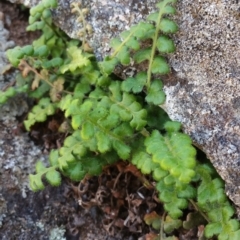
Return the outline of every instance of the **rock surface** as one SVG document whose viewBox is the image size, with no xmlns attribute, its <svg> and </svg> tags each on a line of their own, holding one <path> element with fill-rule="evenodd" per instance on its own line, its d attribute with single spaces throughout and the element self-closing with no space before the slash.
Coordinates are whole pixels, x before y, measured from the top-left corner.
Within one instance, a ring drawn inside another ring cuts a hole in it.
<svg viewBox="0 0 240 240">
<path fill-rule="evenodd" d="M 204 0 L 196 1 L 186 0 L 178 2 L 178 13 L 175 18 L 179 25 L 180 31 L 175 37 L 177 52 L 170 56 L 170 61 L 173 71 L 170 77 L 164 80 L 167 99 L 163 107 L 172 119 L 180 121 L 183 125 L 183 130 L 191 136 L 195 144 L 203 150 L 208 156 L 221 176 L 226 181 L 226 192 L 236 205 L 240 207 L 240 183 L 239 179 L 240 153 L 240 87 L 239 83 L 240 79 L 240 4 L 238 0 Z M 155 0 L 144 2 L 139 0 L 99 1 L 91 1 L 82 1 L 82 7 L 90 7 L 90 13 L 87 19 L 94 29 L 94 34 L 88 37 L 99 59 L 110 51 L 108 44 L 110 38 L 146 16 L 154 8 Z M 55 21 L 69 36 L 76 38 L 82 26 L 76 21 L 77 15 L 70 13 L 70 6 L 71 0 L 67 1 L 59 0 L 59 8 L 55 12 Z"/>
<path fill-rule="evenodd" d="M 166 79 L 164 88 L 167 98 L 164 108 L 172 119 L 180 121 L 183 125 L 185 132 L 190 135 L 196 145 L 200 147 L 207 155 L 219 173 L 226 183 L 226 192 L 236 205 L 240 207 L 240 183 L 239 179 L 240 173 L 240 101 L 240 7 L 240 1 L 216 0 L 204 0 L 193 3 L 189 0 L 179 1 L 179 15 L 176 17 L 180 27 L 180 31 L 175 37 L 177 45 L 177 52 L 170 57 L 170 62 L 174 72 L 170 79 Z"/>
</svg>

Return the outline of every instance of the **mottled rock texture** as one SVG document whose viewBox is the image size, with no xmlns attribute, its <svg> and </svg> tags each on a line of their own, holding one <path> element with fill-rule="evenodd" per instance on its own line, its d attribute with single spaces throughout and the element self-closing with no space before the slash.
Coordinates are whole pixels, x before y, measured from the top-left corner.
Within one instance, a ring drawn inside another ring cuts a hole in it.
<svg viewBox="0 0 240 240">
<path fill-rule="evenodd" d="M 208 156 L 217 170 L 226 183 L 226 192 L 236 205 L 240 206 L 240 130 L 239 126 L 240 122 L 240 2 L 235 0 L 202 0 L 193 2 L 189 0 L 179 1 L 178 7 L 179 7 L 177 19 L 180 29 L 179 33 L 175 37 L 175 41 L 177 45 L 177 52 L 169 58 L 173 71 L 171 78 L 166 80 L 164 89 L 167 97 L 164 107 L 172 119 L 182 122 L 185 132 L 191 136 L 195 144 L 201 148 Z"/>
<path fill-rule="evenodd" d="M 179 33 L 174 36 L 178 51 L 169 57 L 172 68 L 172 74 L 164 80 L 167 99 L 163 107 L 172 119 L 180 121 L 183 125 L 183 130 L 191 136 L 195 144 L 203 150 L 210 159 L 221 176 L 226 182 L 226 191 L 235 204 L 240 206 L 240 126 L 240 45 L 240 2 L 236 0 L 201 0 L 197 1 L 186 0 L 178 2 L 178 13 L 175 18 L 179 25 L 180 29 Z M 145 18 L 148 13 L 152 11 L 157 0 L 146 1 L 134 0 L 120 0 L 116 1 L 106 0 L 99 1 L 95 0 L 87 1 L 82 0 L 82 6 L 90 8 L 90 13 L 87 19 L 94 29 L 94 34 L 88 37 L 89 41 L 99 59 L 110 51 L 108 45 L 109 39 L 138 21 Z M 77 22 L 77 15 L 69 13 L 71 0 L 66 1 L 60 0 L 58 10 L 54 11 L 55 21 L 71 37 L 78 38 L 78 32 L 81 28 L 81 24 Z"/>
</svg>

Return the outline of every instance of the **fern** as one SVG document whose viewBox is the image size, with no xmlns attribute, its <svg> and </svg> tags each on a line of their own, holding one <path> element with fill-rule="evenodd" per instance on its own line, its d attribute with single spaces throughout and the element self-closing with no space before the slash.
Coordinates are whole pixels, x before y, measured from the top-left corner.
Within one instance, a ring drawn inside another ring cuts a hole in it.
<svg viewBox="0 0 240 240">
<path fill-rule="evenodd" d="M 156 188 L 167 215 L 162 217 L 155 213 L 150 213 L 145 216 L 145 222 L 156 229 L 160 229 L 162 239 L 177 239 L 173 236 L 165 238 L 163 232 L 170 234 L 180 227 L 189 228 L 189 219 L 193 219 L 192 224 L 197 223 L 194 217 L 208 222 L 204 234 L 209 238 L 216 236 L 220 239 L 240 239 L 239 221 L 233 219 L 234 211 L 224 192 L 224 185 L 211 166 L 196 161 L 196 151 L 192 146 L 190 137 L 182 133 L 180 123 L 171 121 L 163 110 L 157 107 L 165 101 L 161 76 L 170 72 L 170 67 L 167 62 L 166 55 L 175 51 L 175 46 L 171 37 L 178 29 L 177 24 L 168 17 L 177 12 L 174 6 L 177 0 L 162 0 L 157 5 L 158 11 L 150 14 L 145 22 L 141 22 L 122 33 L 111 41 L 112 53 L 101 62 L 97 62 L 87 42 L 87 35 L 91 35 L 92 29 L 86 19 L 89 10 L 76 3 L 72 3 L 72 12 L 79 15 L 78 21 L 82 26 L 79 32 L 80 41 L 70 39 L 52 23 L 50 8 L 54 8 L 57 4 L 56 0 L 44 0 L 38 5 L 32 8 L 30 12 L 28 31 L 42 30 L 42 35 L 30 45 L 15 48 L 7 51 L 7 55 L 12 65 L 20 68 L 22 75 L 18 75 L 16 86 L 7 88 L 0 94 L 0 103 L 4 103 L 10 98 L 20 92 L 25 92 L 37 102 L 24 122 L 26 129 L 30 130 L 35 123 L 46 121 L 49 115 L 54 115 L 58 108 L 64 112 L 65 120 L 58 131 L 66 131 L 66 138 L 62 146 L 57 150 L 52 150 L 49 156 L 50 165 L 46 168 L 40 161 L 36 165 L 36 174 L 30 174 L 30 187 L 35 191 L 41 190 L 45 187 L 43 179 L 53 186 L 58 186 L 61 182 L 61 173 L 75 181 L 79 181 L 87 175 L 91 176 L 100 174 L 104 166 L 111 164 L 121 159 L 128 160 L 145 174 L 151 174 L 156 182 Z M 115 67 L 120 64 L 126 67 L 132 64 L 142 69 L 133 76 L 120 81 L 114 74 Z M 197 212 L 183 222 L 183 210 L 187 208 L 189 204 L 193 205 Z"/>
<path fill-rule="evenodd" d="M 42 98 L 37 105 L 35 105 L 31 111 L 28 116 L 28 119 L 24 121 L 24 124 L 27 130 L 29 131 L 31 126 L 35 123 L 38 122 L 43 122 L 48 118 L 46 117 L 54 114 L 56 109 L 56 105 L 54 104 L 50 104 L 50 99 L 48 98 Z"/>
</svg>

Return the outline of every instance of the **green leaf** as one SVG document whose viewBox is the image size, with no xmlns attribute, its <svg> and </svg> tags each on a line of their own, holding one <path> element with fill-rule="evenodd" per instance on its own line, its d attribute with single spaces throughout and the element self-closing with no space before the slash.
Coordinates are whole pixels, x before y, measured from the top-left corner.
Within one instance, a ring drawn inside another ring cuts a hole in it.
<svg viewBox="0 0 240 240">
<path fill-rule="evenodd" d="M 122 41 L 118 38 L 114 38 L 110 41 L 110 45 L 113 49 L 118 51 L 119 50 L 122 43 Z"/>
<path fill-rule="evenodd" d="M 39 12 L 37 13 L 33 16 L 30 15 L 29 19 L 29 23 L 30 25 L 37 21 L 41 16 L 41 13 Z"/>
<path fill-rule="evenodd" d="M 116 56 L 119 60 L 122 65 L 129 65 L 130 61 L 130 52 L 129 52 L 127 47 L 125 46 L 123 46 L 120 50 Z"/>
<path fill-rule="evenodd" d="M 23 47 L 22 48 L 21 50 L 25 55 L 30 56 L 33 54 L 34 50 L 32 45 L 27 45 Z"/>
<path fill-rule="evenodd" d="M 147 122 L 146 119 L 147 115 L 147 111 L 144 109 L 139 110 L 139 106 L 136 102 L 136 104 L 132 104 L 130 107 L 132 111 L 134 110 L 135 112 L 133 113 L 133 117 L 131 121 L 130 120 L 130 125 L 131 127 L 136 129 L 137 130 L 141 130 L 145 125 L 146 127 Z"/>
<path fill-rule="evenodd" d="M 126 42 L 126 46 L 136 51 L 140 49 L 140 45 L 138 41 L 135 37 L 131 36 L 133 37 L 129 37 L 131 38 L 127 40 L 129 41 Z"/>
<path fill-rule="evenodd" d="M 35 169 L 36 167 L 36 173 L 42 173 L 40 172 L 45 171 L 46 168 L 41 161 L 38 161 L 36 164 Z"/>
<path fill-rule="evenodd" d="M 0 92 L 0 104 L 5 103 L 9 98 L 13 97 L 16 93 L 16 92 L 15 88 L 11 87 L 10 87 L 8 88 L 7 89 L 7 90 L 3 92 Z"/>
<path fill-rule="evenodd" d="M 42 46 L 34 48 L 34 51 L 33 56 L 36 57 L 47 57 L 49 53 L 49 50 L 47 46 L 46 45 L 42 45 Z"/>
<path fill-rule="evenodd" d="M 126 46 L 134 50 L 135 50 L 135 51 L 140 49 L 140 45 L 138 39 L 137 41 L 136 37 L 132 36 L 132 34 L 130 30 L 126 30 L 128 31 L 123 31 L 120 35 L 123 41 L 126 40 Z M 119 48 L 121 44 L 121 42 L 122 41 L 118 40 L 119 41 L 117 45 L 117 48 Z M 115 48 L 116 50 L 116 47 Z"/>
<path fill-rule="evenodd" d="M 133 33 L 133 37 L 134 36 L 141 40 L 141 39 L 145 39 L 147 37 L 153 36 L 151 35 L 149 36 L 150 30 L 154 29 L 154 26 L 152 24 L 145 22 L 141 22 L 136 25 L 132 27 L 131 27 L 130 31 Z"/>
<path fill-rule="evenodd" d="M 83 79 L 81 82 L 75 85 L 74 92 L 74 97 L 79 99 L 83 99 L 86 95 L 87 93 L 91 91 L 91 87 L 89 83 L 88 82 L 84 82 Z"/>
<path fill-rule="evenodd" d="M 116 140 L 112 142 L 113 146 L 113 147 L 121 159 L 125 160 L 129 158 L 131 150 L 131 148 L 126 144 L 120 141 Z"/>
<path fill-rule="evenodd" d="M 30 188 L 35 192 L 39 190 L 43 190 L 45 187 L 42 181 L 41 176 L 37 175 L 30 174 L 29 177 Z"/>
<path fill-rule="evenodd" d="M 181 127 L 181 123 L 176 121 L 166 121 L 166 124 L 165 122 L 164 127 L 168 133 L 171 133 L 180 131 Z"/>
<path fill-rule="evenodd" d="M 44 25 L 45 27 L 45 22 L 43 21 L 36 21 L 38 22 L 34 22 L 27 27 L 26 30 L 29 31 L 34 31 L 43 29 Z"/>
<path fill-rule="evenodd" d="M 148 21 L 152 21 L 156 23 L 157 23 L 159 15 L 159 13 L 158 12 L 154 12 L 154 13 L 149 14 L 147 18 Z"/>
<path fill-rule="evenodd" d="M 178 219 L 173 219 L 169 216 L 166 216 L 164 223 L 164 231 L 168 234 L 172 233 L 174 230 L 180 228 L 182 225 L 182 221 Z"/>
<path fill-rule="evenodd" d="M 59 186 L 61 183 L 61 176 L 59 172 L 55 170 L 50 170 L 52 171 L 48 171 L 45 176 L 48 182 L 53 186 Z"/>
<path fill-rule="evenodd" d="M 30 15 L 33 16 L 34 16 L 38 13 L 39 13 L 43 12 L 44 8 L 43 4 L 39 4 L 35 6 L 30 9 Z"/>
<path fill-rule="evenodd" d="M 145 109 L 142 109 L 142 107 L 139 103 L 135 101 L 135 97 L 132 95 L 124 92 L 123 94 L 122 101 L 112 105 L 110 110 L 111 114 L 118 114 L 122 121 L 130 121 L 130 125 L 137 130 L 141 129 L 146 125 L 147 121 L 146 122 L 147 113 Z"/>
<path fill-rule="evenodd" d="M 49 161 L 52 167 L 53 166 L 58 166 L 58 156 L 59 158 L 58 150 L 51 150 L 50 154 L 49 155 Z"/>
<path fill-rule="evenodd" d="M 114 70 L 116 65 L 117 65 L 119 61 L 117 58 L 113 58 L 107 57 L 104 59 L 105 60 L 99 63 L 100 70 L 101 68 L 102 73 L 110 75 L 108 74 L 111 74 Z"/>
<path fill-rule="evenodd" d="M 65 170 L 64 168 L 64 173 L 68 176 L 69 176 L 71 180 L 75 181 L 79 182 L 78 181 L 82 180 L 85 176 L 87 172 L 86 171 L 83 167 L 83 164 L 80 162 L 71 162 L 73 163 L 69 163 L 67 168 Z"/>
<path fill-rule="evenodd" d="M 162 1 L 156 4 L 157 7 L 161 9 L 161 8 L 165 9 L 167 7 L 165 6 L 169 6 L 166 4 L 176 4 L 177 2 L 177 0 L 166 0 Z"/>
<path fill-rule="evenodd" d="M 153 178 L 157 181 L 159 181 L 169 174 L 168 172 L 159 167 L 156 167 L 153 172 Z"/>
<path fill-rule="evenodd" d="M 97 132 L 96 134 L 98 149 L 101 153 L 104 153 L 110 150 L 111 148 L 111 141 L 109 137 L 110 136 L 108 136 L 102 132 Z"/>
<path fill-rule="evenodd" d="M 164 7 L 163 12 L 165 14 L 175 14 L 176 12 L 176 8 L 172 6 L 168 5 Z"/>
<path fill-rule="evenodd" d="M 232 232 L 227 235 L 228 239 L 231 240 L 239 240 L 240 238 L 240 230 L 239 230 Z M 223 234 L 224 233 L 220 233 L 219 238 L 219 240 L 223 240 L 227 238 L 222 236 Z"/>
<path fill-rule="evenodd" d="M 65 139 L 64 144 L 62 148 L 60 148 L 59 152 L 61 156 L 65 156 L 64 157 L 67 162 L 72 162 L 75 158 L 74 156 L 82 157 L 85 156 L 87 151 L 85 146 L 84 145 L 80 136 L 80 132 L 79 131 L 75 131 L 73 134 Z"/>
<path fill-rule="evenodd" d="M 222 181 L 218 178 L 215 179 L 208 182 L 203 181 L 199 187 L 198 188 L 198 201 L 200 205 L 204 205 L 208 202 L 212 203 L 213 202 L 223 202 L 226 200 L 226 196 L 224 190 L 224 185 Z"/>
<path fill-rule="evenodd" d="M 142 49 L 141 49 L 134 54 L 133 57 L 133 58 L 136 63 L 140 63 L 146 60 L 150 60 L 151 54 L 151 48 L 144 48 Z"/>
<path fill-rule="evenodd" d="M 79 105 L 79 100 L 77 99 L 75 100 L 73 100 L 72 104 L 71 104 L 66 112 L 67 115 L 72 115 L 72 121 L 71 123 L 74 130 L 75 128 L 75 130 L 79 128 L 83 122 L 84 121 L 84 117 L 92 110 L 93 103 L 90 101 L 86 100 L 83 104 Z"/>
<path fill-rule="evenodd" d="M 148 88 L 148 93 L 145 99 L 148 103 L 153 103 L 155 105 L 160 105 L 164 103 L 165 99 L 165 94 L 162 90 L 163 85 L 161 80 L 154 80 L 151 85 L 149 89 Z"/>
<path fill-rule="evenodd" d="M 81 134 L 82 139 L 87 140 L 93 137 L 95 132 L 94 125 L 90 122 L 86 122 L 88 121 L 84 122 L 82 125 Z"/>
<path fill-rule="evenodd" d="M 87 172 L 92 176 L 99 175 L 102 171 L 102 163 L 103 159 L 99 158 L 91 157 L 92 158 L 87 158 L 83 159 L 83 164 L 84 168 L 86 171 Z"/>
<path fill-rule="evenodd" d="M 178 31 L 178 27 L 176 23 L 173 21 L 169 19 L 165 18 L 163 18 L 160 23 L 159 27 L 161 31 L 168 34 L 171 33 L 176 33 Z"/>
<path fill-rule="evenodd" d="M 42 98 L 37 105 L 36 104 L 28 115 L 28 119 L 24 121 L 24 124 L 27 131 L 29 131 L 31 126 L 35 124 L 37 122 L 43 122 L 48 118 L 46 117 L 54 114 L 56 109 L 56 105 L 52 103 L 51 103 L 49 98 Z"/>
<path fill-rule="evenodd" d="M 42 13 L 42 17 L 45 19 L 47 19 L 51 17 L 51 13 L 50 9 L 45 9 Z"/>
<path fill-rule="evenodd" d="M 176 183 L 176 181 L 175 177 L 171 175 L 167 175 L 164 179 L 164 180 L 165 185 L 172 185 Z"/>
<path fill-rule="evenodd" d="M 215 235 L 219 235 L 217 234 L 221 233 L 222 229 L 221 223 L 219 222 L 214 222 L 216 223 L 211 223 L 206 226 L 205 229 L 205 236 L 208 238 L 210 238 L 214 236 Z"/>
<path fill-rule="evenodd" d="M 221 206 L 219 210 L 219 208 L 214 209 L 209 212 L 208 211 L 208 216 L 212 222 L 216 222 L 220 221 L 224 223 L 227 223 L 231 217 L 232 217 L 235 212 L 232 206 L 228 205 L 229 206 Z"/>
<path fill-rule="evenodd" d="M 133 154 L 131 162 L 132 162 L 132 164 L 136 165 L 138 169 L 140 169 L 143 174 L 150 174 L 155 168 L 156 170 L 157 165 L 152 160 L 150 155 L 145 152 L 141 151 L 139 151 L 134 154 Z"/>
<path fill-rule="evenodd" d="M 6 53 L 7 57 L 11 64 L 15 67 L 17 67 L 20 62 L 20 59 L 23 58 L 24 54 L 24 52 L 23 52 L 21 47 L 18 46 L 12 49 L 7 50 Z"/>
<path fill-rule="evenodd" d="M 178 193 L 178 197 L 187 199 L 191 199 L 195 198 L 197 193 L 197 189 L 191 185 L 187 185 L 185 186 L 181 189 L 180 190 Z"/>
<path fill-rule="evenodd" d="M 178 219 L 183 213 L 181 209 L 183 209 L 187 208 L 188 204 L 188 201 L 184 199 L 176 198 L 177 199 L 173 199 L 173 201 L 169 203 L 166 203 L 164 206 L 164 208 L 167 212 L 168 210 L 169 216 L 170 216 L 174 219 Z"/>
<path fill-rule="evenodd" d="M 93 85 L 93 84 L 97 84 L 96 83 L 100 77 L 100 73 L 97 67 L 97 66 L 90 65 L 85 67 L 84 66 L 82 73 L 83 74 L 81 78 L 81 79 L 83 82 L 87 82 Z"/>
<path fill-rule="evenodd" d="M 160 56 L 156 56 L 158 57 L 155 57 L 153 61 L 152 66 L 151 72 L 154 74 L 166 74 L 170 72 L 170 69 L 168 64 L 165 58 Z"/>
<path fill-rule="evenodd" d="M 195 159 L 196 151 L 192 146 L 190 137 L 184 134 L 180 133 L 174 133 L 169 136 L 163 136 L 156 130 L 152 132 L 150 137 L 146 138 L 145 145 L 148 153 L 153 155 L 153 161 L 160 164 L 162 169 L 170 172 L 173 176 L 178 178 L 183 183 L 189 183 L 195 174 L 194 169 L 196 163 Z M 182 171 L 178 171 L 179 168 Z"/>
<path fill-rule="evenodd" d="M 87 55 L 83 53 L 81 49 L 80 49 L 76 46 L 72 46 L 68 48 L 67 51 L 70 61 L 70 63 L 66 64 L 65 64 L 60 68 L 60 72 L 64 74 L 65 72 L 69 71 L 73 73 L 73 72 L 79 68 L 82 68 L 90 64 L 90 60 L 87 58 L 90 56 L 85 56 Z"/>
<path fill-rule="evenodd" d="M 50 88 L 49 84 L 48 84 L 44 81 L 42 81 L 40 86 L 34 90 L 29 93 L 29 97 L 39 99 L 43 97 L 44 96 L 46 92 L 50 90 Z"/>
<path fill-rule="evenodd" d="M 158 39 L 156 45 L 157 43 L 157 48 L 159 52 L 164 53 L 171 53 L 175 51 L 175 46 L 173 40 L 168 37 L 169 36 L 161 35 Z"/>
<path fill-rule="evenodd" d="M 141 72 L 137 74 L 135 78 L 131 77 L 127 78 L 126 80 L 122 82 L 121 87 L 122 91 L 130 92 L 137 93 L 141 92 L 143 88 L 146 83 L 147 79 L 147 74 L 145 72 Z"/>
<path fill-rule="evenodd" d="M 48 61 L 44 61 L 42 65 L 43 68 L 47 68 L 47 69 L 51 68 L 60 67 L 63 63 L 63 59 L 58 57 L 57 57 L 55 58 L 54 58 Z"/>
<path fill-rule="evenodd" d="M 125 122 L 123 123 L 122 123 L 116 127 L 113 131 L 113 133 L 117 136 L 122 139 L 128 138 L 132 136 L 134 132 L 132 128 L 130 127 L 129 123 Z"/>
</svg>

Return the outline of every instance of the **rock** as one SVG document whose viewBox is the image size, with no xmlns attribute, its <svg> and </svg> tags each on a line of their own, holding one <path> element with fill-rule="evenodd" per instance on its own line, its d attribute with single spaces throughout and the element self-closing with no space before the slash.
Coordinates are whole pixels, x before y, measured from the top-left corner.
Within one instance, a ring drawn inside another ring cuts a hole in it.
<svg viewBox="0 0 240 240">
<path fill-rule="evenodd" d="M 0 47 L 0 88 L 4 87 L 3 86 L 4 77 L 3 74 L 5 71 L 9 70 L 11 66 L 7 60 L 5 52 L 8 48 L 12 48 L 15 45 L 13 41 L 9 41 L 8 39 L 9 35 L 9 31 L 8 30 L 4 28 L 3 20 L 4 16 L 3 12 L 0 11 L 0 38 L 1 42 Z"/>
<path fill-rule="evenodd" d="M 177 45 L 177 51 L 174 55 L 170 56 L 170 63 L 174 71 L 170 79 L 166 79 L 164 90 L 167 96 L 166 102 L 163 107 L 168 113 L 171 119 L 180 121 L 183 125 L 184 131 L 191 136 L 195 144 L 205 152 L 222 178 L 226 183 L 226 192 L 236 205 L 240 207 L 240 184 L 239 180 L 240 172 L 240 100 L 240 20 L 240 3 L 237 1 L 216 1 L 204 0 L 193 3 L 189 0 L 179 1 L 177 21 L 180 27 L 180 31 L 175 37 L 175 41 Z"/>
<path fill-rule="evenodd" d="M 226 192 L 236 205 L 240 207 L 240 183 L 239 178 L 240 172 L 239 168 L 240 164 L 240 93 L 240 44 L 240 21 L 240 6 L 238 0 L 204 0 L 196 1 L 187 0 L 178 2 L 178 13 L 175 17 L 181 30 L 174 36 L 177 47 L 177 52 L 168 57 L 173 70 L 169 78 L 164 79 L 165 85 L 164 89 L 167 97 L 166 102 L 162 107 L 167 111 L 172 120 L 179 120 L 183 125 L 183 130 L 190 135 L 196 145 L 204 151 L 226 183 Z M 88 7 L 90 11 L 87 20 L 93 27 L 93 35 L 87 37 L 97 56 L 99 60 L 110 51 L 108 44 L 110 39 L 124 29 L 146 17 L 154 8 L 156 1 L 125 0 L 111 1 L 82 1 L 82 7 Z M 70 1 L 60 0 L 58 9 L 54 11 L 55 22 L 71 37 L 77 38 L 81 25 L 76 20 L 78 16 L 70 12 Z"/>
</svg>

